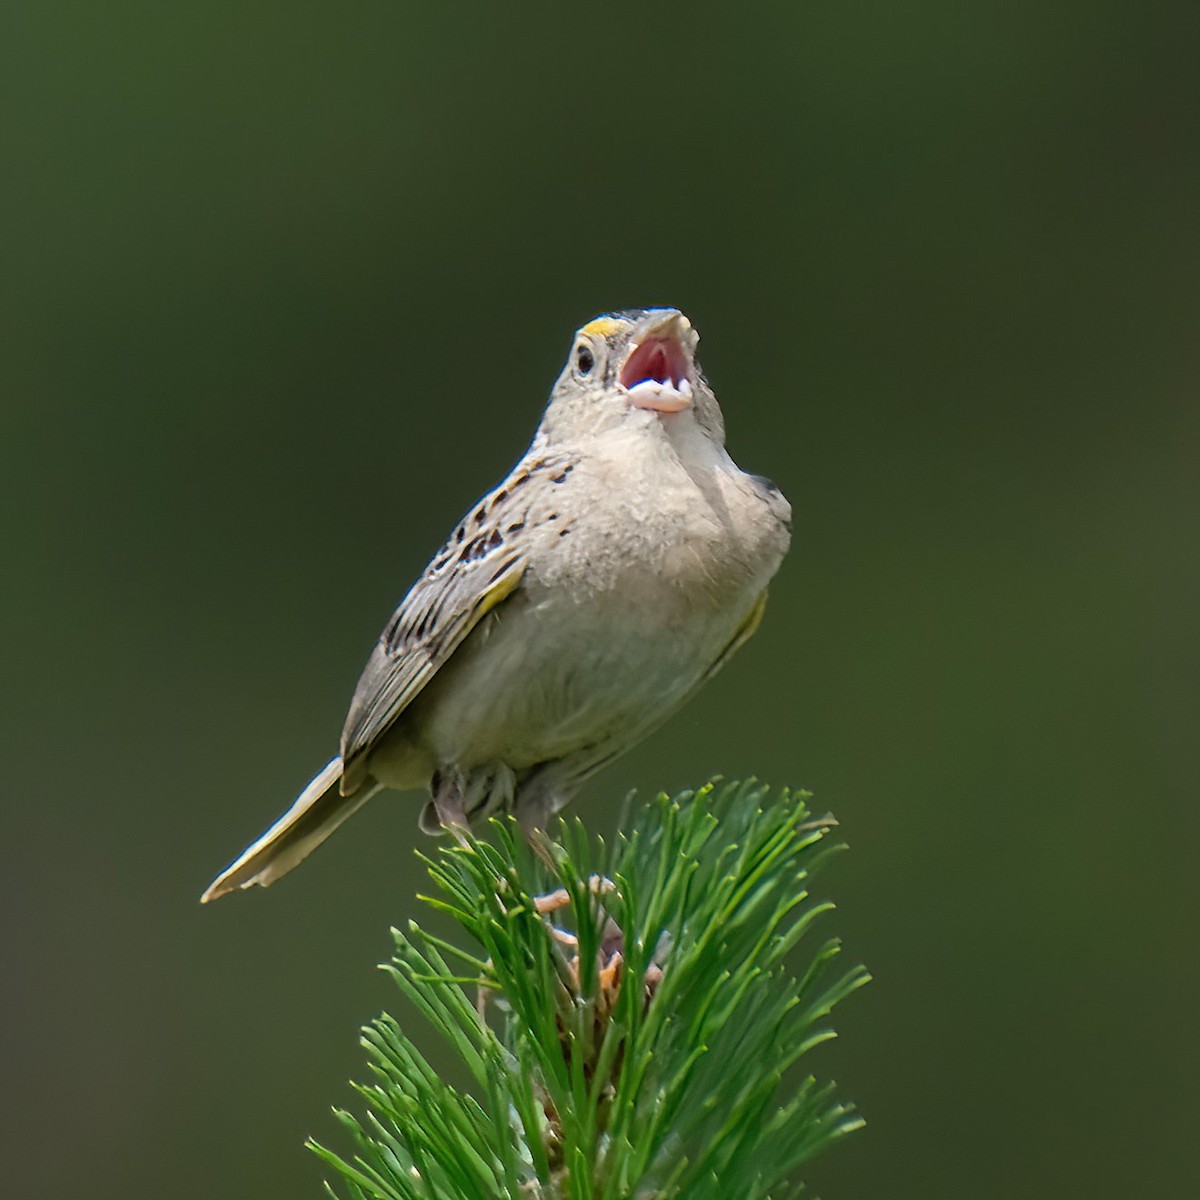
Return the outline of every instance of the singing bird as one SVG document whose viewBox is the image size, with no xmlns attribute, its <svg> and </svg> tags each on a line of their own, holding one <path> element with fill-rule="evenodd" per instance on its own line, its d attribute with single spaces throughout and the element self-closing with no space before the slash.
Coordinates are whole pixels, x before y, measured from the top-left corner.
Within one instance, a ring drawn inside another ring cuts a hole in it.
<svg viewBox="0 0 1200 1200">
<path fill-rule="evenodd" d="M 740 470 L 726 451 L 722 411 L 696 360 L 697 334 L 684 314 L 671 307 L 603 314 L 580 329 L 527 453 L 504 480 L 467 514 L 398 606 L 369 657 L 353 697 L 336 756 L 311 781 L 290 809 L 208 887 L 203 902 L 250 885 L 268 886 L 288 872 L 379 790 L 429 790 L 420 825 L 429 833 L 462 826 L 496 812 L 512 812 L 527 831 L 542 827 L 594 773 L 649 734 L 706 682 L 755 631 L 764 610 L 767 587 L 789 546 L 791 507 L 772 482 Z"/>
</svg>

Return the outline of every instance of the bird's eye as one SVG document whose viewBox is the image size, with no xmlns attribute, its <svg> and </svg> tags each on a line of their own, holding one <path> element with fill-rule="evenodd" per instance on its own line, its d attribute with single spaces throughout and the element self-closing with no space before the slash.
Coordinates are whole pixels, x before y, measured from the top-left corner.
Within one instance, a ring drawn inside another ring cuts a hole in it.
<svg viewBox="0 0 1200 1200">
<path fill-rule="evenodd" d="M 578 347 L 576 362 L 578 372 L 582 375 L 589 375 L 595 366 L 595 361 L 593 353 L 585 346 Z"/>
</svg>

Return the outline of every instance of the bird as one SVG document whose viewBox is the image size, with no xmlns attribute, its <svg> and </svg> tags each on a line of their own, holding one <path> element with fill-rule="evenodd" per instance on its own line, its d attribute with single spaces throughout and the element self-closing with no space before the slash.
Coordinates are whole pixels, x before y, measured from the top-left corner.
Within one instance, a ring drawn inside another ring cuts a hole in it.
<svg viewBox="0 0 1200 1200">
<path fill-rule="evenodd" d="M 212 882 L 201 902 L 256 885 L 268 886 L 290 871 L 371 798 L 384 789 L 429 791 L 419 822 L 425 832 L 461 831 L 490 816 L 509 812 L 528 835 L 543 828 L 589 778 L 658 727 L 720 669 L 757 629 L 769 587 L 790 545 L 792 508 L 768 479 L 742 471 L 726 451 L 723 414 L 696 357 L 698 332 L 676 307 L 607 312 L 579 328 L 528 450 L 508 475 L 466 514 L 397 607 L 371 652 L 350 704 L 337 755 L 317 773 L 288 811 Z"/>
</svg>

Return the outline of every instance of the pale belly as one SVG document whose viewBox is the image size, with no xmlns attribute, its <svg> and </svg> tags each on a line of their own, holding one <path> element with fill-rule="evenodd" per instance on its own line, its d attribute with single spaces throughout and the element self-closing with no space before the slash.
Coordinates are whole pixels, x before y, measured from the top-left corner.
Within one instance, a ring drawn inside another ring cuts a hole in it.
<svg viewBox="0 0 1200 1200">
<path fill-rule="evenodd" d="M 513 598 L 485 620 L 407 710 L 371 756 L 370 770 L 381 782 L 396 787 L 422 786 L 434 769 L 452 766 L 465 772 L 500 762 L 516 772 L 601 747 L 624 748 L 647 734 L 708 671 L 739 630 L 759 595 L 749 587 L 720 613 L 693 610 L 669 596 L 619 599 L 608 593 L 582 601 L 560 594 Z"/>
</svg>

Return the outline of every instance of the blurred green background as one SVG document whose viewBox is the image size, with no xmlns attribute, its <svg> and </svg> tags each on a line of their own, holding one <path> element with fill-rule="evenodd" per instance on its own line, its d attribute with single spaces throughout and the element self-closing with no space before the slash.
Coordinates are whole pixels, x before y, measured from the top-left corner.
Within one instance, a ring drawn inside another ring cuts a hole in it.
<svg viewBox="0 0 1200 1200">
<path fill-rule="evenodd" d="M 522 453 L 577 325 L 606 308 L 669 302 L 694 319 L 739 463 L 776 479 L 796 506 L 797 535 L 760 635 L 698 702 L 591 786 L 577 808 L 603 832 L 627 787 L 676 789 L 720 772 L 806 786 L 839 815 L 852 849 L 821 882 L 841 906 L 831 923 L 878 980 L 840 1013 L 842 1039 L 811 1059 L 861 1105 L 870 1126 L 809 1172 L 825 1199 L 1179 1196 L 1197 1194 L 1197 691 L 1200 183 L 1196 5 L 798 3 L 754 6 L 502 4 L 16 3 L 0 14 L 0 105 L 3 145 L 0 390 L 5 464 L 3 974 L 5 1192 L 105 1199 L 320 1196 L 321 1169 L 300 1140 L 339 1137 L 328 1110 L 364 1072 L 356 1027 L 395 997 L 374 966 L 415 907 L 416 798 L 378 800 L 283 886 L 199 908 L 202 885 L 280 812 L 333 749 L 360 665 L 392 606 L 461 512 Z"/>
</svg>

